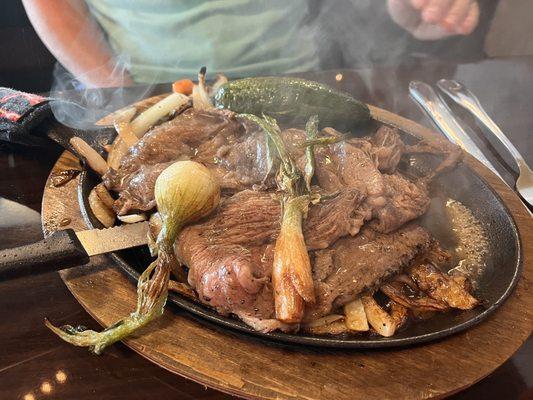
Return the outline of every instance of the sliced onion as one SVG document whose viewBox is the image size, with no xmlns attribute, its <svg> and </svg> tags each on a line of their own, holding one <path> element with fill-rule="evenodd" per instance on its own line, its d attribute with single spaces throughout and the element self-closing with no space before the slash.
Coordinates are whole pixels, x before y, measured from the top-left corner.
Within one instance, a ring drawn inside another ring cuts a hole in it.
<svg viewBox="0 0 533 400">
<path fill-rule="evenodd" d="M 87 143 L 82 139 L 78 137 L 73 137 L 70 139 L 70 143 L 75 150 L 85 159 L 90 168 L 102 176 L 107 172 L 108 166 L 106 162 L 101 155 L 97 152 Z"/>
<path fill-rule="evenodd" d="M 107 207 L 97 194 L 95 189 L 93 188 L 90 193 L 88 199 L 90 208 L 97 219 L 106 227 L 110 227 L 114 225 L 115 219 L 115 214 L 111 208 Z"/>
<path fill-rule="evenodd" d="M 216 77 L 215 81 L 211 86 L 208 92 L 212 97 L 218 90 L 223 85 L 228 82 L 228 78 L 225 75 L 221 74 L 217 74 Z"/>
<path fill-rule="evenodd" d="M 139 222 L 147 220 L 146 219 L 146 215 L 144 214 L 131 214 L 127 215 L 119 215 L 118 218 L 121 222 L 130 224 Z"/>
<path fill-rule="evenodd" d="M 107 189 L 103 184 L 102 182 L 94 187 L 94 189 L 96 193 L 100 199 L 105 205 L 107 208 L 112 209 L 114 202 L 114 200 Z"/>
<path fill-rule="evenodd" d="M 351 331 L 355 331 L 359 332 L 368 331 L 369 327 L 367 317 L 361 299 L 357 299 L 353 301 L 344 305 L 344 310 L 346 317 L 345 321 L 346 325 Z"/>
<path fill-rule="evenodd" d="M 175 281 L 176 280 L 170 280 L 168 286 L 169 290 L 180 294 L 190 298 L 197 299 L 196 293 L 193 290 L 190 286 L 184 283 Z"/>
<path fill-rule="evenodd" d="M 189 105 L 189 100 L 188 96 L 178 93 L 172 93 L 155 104 L 143 112 L 131 122 L 131 128 L 133 133 L 137 138 L 141 138 L 156 122 L 173 112 L 180 112 Z"/>
<path fill-rule="evenodd" d="M 339 319 L 328 324 L 319 326 L 311 327 L 304 327 L 304 330 L 314 334 L 321 335 L 329 334 L 332 335 L 336 335 L 348 332 L 349 331 L 343 319 Z"/>
<path fill-rule="evenodd" d="M 369 323 L 376 332 L 382 336 L 386 337 L 390 337 L 395 333 L 396 329 L 396 324 L 393 318 L 384 310 L 383 310 L 371 295 L 364 295 L 360 297 L 363 304 L 366 316 Z"/>
<path fill-rule="evenodd" d="M 214 108 L 209 95 L 205 82 L 205 75 L 206 71 L 204 66 L 200 71 L 198 75 L 198 84 L 193 87 L 192 97 L 193 103 L 193 108 L 197 110 L 209 110 Z"/>
<path fill-rule="evenodd" d="M 133 133 L 133 129 L 130 123 L 137 110 L 133 107 L 130 107 L 118 115 L 114 122 L 115 128 L 118 134 L 129 148 L 132 146 L 138 141 L 138 137 Z"/>
<path fill-rule="evenodd" d="M 148 241 L 148 245 L 150 253 L 153 257 L 157 256 L 158 250 L 156 243 L 157 238 L 162 228 L 162 221 L 160 216 L 158 212 L 151 214 L 149 220 Z M 177 241 L 175 245 L 177 245 Z"/>
</svg>

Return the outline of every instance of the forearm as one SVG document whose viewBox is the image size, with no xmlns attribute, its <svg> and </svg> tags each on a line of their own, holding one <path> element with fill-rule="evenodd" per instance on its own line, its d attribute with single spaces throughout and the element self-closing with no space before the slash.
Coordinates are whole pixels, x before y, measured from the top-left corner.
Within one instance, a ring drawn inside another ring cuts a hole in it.
<svg viewBox="0 0 533 400">
<path fill-rule="evenodd" d="M 97 23 L 93 20 L 87 7 L 83 0 L 54 0 L 52 9 L 50 0 L 23 0 L 24 7 L 33 26 L 42 40 L 58 61 L 81 81 L 89 87 L 100 87 L 128 85 L 132 83 L 131 79 L 127 73 L 114 68 L 116 63 L 113 53 L 109 47 L 103 33 Z"/>
</svg>

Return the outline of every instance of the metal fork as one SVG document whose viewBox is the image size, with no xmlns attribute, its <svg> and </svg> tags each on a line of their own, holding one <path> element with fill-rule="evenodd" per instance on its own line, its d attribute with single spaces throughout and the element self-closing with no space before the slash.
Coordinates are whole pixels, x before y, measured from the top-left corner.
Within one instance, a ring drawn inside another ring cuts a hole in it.
<svg viewBox="0 0 533 400">
<path fill-rule="evenodd" d="M 412 98 L 427 114 L 442 133 L 453 143 L 459 146 L 465 151 L 473 156 L 490 169 L 505 182 L 503 178 L 495 168 L 485 156 L 482 151 L 471 138 L 472 134 L 470 128 L 455 117 L 450 109 L 431 86 L 421 81 L 411 81 L 409 85 L 409 92 Z"/>
<path fill-rule="evenodd" d="M 481 105 L 477 97 L 461 83 L 454 80 L 441 79 L 437 82 L 437 86 L 452 99 L 457 103 L 472 113 L 507 149 L 513 157 L 519 169 L 519 176 L 516 182 L 516 188 L 521 197 L 533 207 L 533 173 L 517 149 L 486 112 Z"/>
</svg>

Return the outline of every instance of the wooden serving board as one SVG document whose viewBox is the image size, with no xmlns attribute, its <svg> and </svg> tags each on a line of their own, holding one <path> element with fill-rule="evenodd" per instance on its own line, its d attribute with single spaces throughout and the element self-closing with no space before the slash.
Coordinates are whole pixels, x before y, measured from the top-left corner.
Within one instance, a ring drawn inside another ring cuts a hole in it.
<svg viewBox="0 0 533 400">
<path fill-rule="evenodd" d="M 329 350 L 289 346 L 269 343 L 198 321 L 174 307 L 166 310 L 163 316 L 126 341 L 126 345 L 153 362 L 177 374 L 224 392 L 252 399 L 357 399 L 379 398 L 410 399 L 441 398 L 459 391 L 482 379 L 507 360 L 529 336 L 532 330 L 533 298 L 531 283 L 533 279 L 533 232 L 532 219 L 516 194 L 479 162 L 467 155 L 466 160 L 501 196 L 511 211 L 519 229 L 523 246 L 524 266 L 523 274 L 513 294 L 493 315 L 479 325 L 461 333 L 437 342 L 395 350 Z M 81 305 L 103 326 L 107 327 L 135 308 L 136 298 L 135 287 L 107 256 L 93 257 L 89 265 L 60 272 L 62 279 Z M 45 234 L 63 228 L 85 229 L 77 199 L 77 178 L 60 187 L 46 186 L 43 199 L 42 216 Z M 373 117 L 419 137 L 435 139 L 438 135 L 414 122 L 371 106 Z M 77 164 L 76 157 L 65 151 L 52 171 L 68 169 Z M 145 105 L 155 100 L 149 99 L 139 105 Z M 75 321 L 54 321 L 58 323 L 75 323 Z"/>
</svg>

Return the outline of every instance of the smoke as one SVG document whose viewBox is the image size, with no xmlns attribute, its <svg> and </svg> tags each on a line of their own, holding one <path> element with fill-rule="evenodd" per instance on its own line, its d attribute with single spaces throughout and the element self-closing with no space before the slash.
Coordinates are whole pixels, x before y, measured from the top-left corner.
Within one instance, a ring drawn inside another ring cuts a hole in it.
<svg viewBox="0 0 533 400">
<path fill-rule="evenodd" d="M 54 78 L 50 96 L 61 101 L 55 101 L 51 103 L 52 112 L 57 120 L 67 126 L 80 129 L 90 129 L 97 121 L 115 111 L 154 94 L 156 88 L 154 84 L 148 84 L 132 86 L 124 90 L 123 86 L 104 88 L 88 88 L 82 81 L 64 68 L 61 64 L 57 63 L 54 70 Z M 115 76 L 124 76 L 128 69 L 128 63 L 126 57 L 122 56 L 115 60 L 113 68 Z M 94 70 L 90 73 L 98 72 Z"/>
<path fill-rule="evenodd" d="M 101 37 L 117 54 L 111 65 L 104 65 L 73 75 L 58 64 L 55 70 L 52 96 L 69 102 L 54 102 L 53 111 L 57 119 L 67 125 L 81 128 L 91 126 L 95 121 L 117 109 L 159 92 L 169 91 L 170 87 L 156 84 L 195 75 L 199 67 L 206 64 L 210 73 L 220 72 L 232 77 L 260 75 L 290 74 L 320 70 L 360 69 L 356 87 L 349 83 L 354 95 L 363 94 L 363 101 L 387 96 L 389 100 L 383 105 L 392 106 L 392 110 L 400 112 L 406 89 L 397 87 L 395 76 L 375 76 L 374 65 L 397 65 L 420 50 L 413 42 L 412 36 L 393 22 L 388 14 L 385 0 L 338 0 L 334 1 L 298 0 L 289 3 L 285 0 L 269 0 L 236 5 L 230 4 L 197 7 L 188 11 L 194 18 L 186 23 L 176 23 L 177 9 L 166 7 L 167 16 L 174 25 L 161 27 L 161 32 L 150 32 L 150 17 L 162 18 L 162 11 L 152 7 L 130 4 L 116 7 L 123 7 L 117 15 L 104 15 L 105 9 L 91 8 L 92 16 L 85 26 L 81 26 L 76 40 L 91 37 L 90 30 L 97 26 L 96 21 L 107 35 Z M 111 74 L 120 87 L 101 89 L 88 88 L 83 82 L 86 77 Z M 117 39 L 107 31 L 114 20 L 123 25 Z M 380 94 L 375 86 L 382 87 L 383 79 L 390 81 L 390 91 Z M 122 89 L 131 76 L 142 85 Z M 192 25 L 203 22 L 202 29 L 193 30 Z M 232 17 L 233 25 L 220 22 Z M 118 21 L 129 15 L 130 21 Z M 262 17 L 270 23 L 261 25 Z"/>
</svg>

